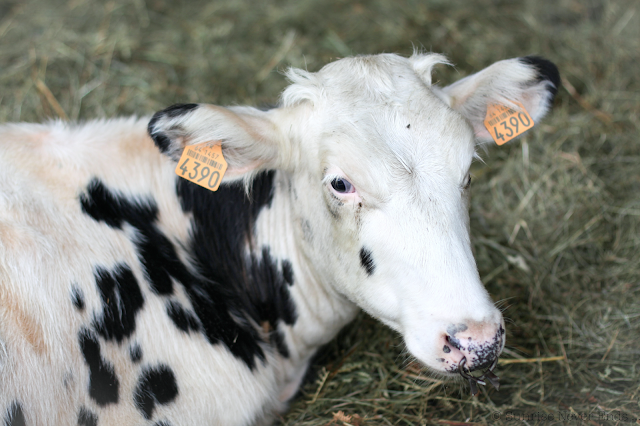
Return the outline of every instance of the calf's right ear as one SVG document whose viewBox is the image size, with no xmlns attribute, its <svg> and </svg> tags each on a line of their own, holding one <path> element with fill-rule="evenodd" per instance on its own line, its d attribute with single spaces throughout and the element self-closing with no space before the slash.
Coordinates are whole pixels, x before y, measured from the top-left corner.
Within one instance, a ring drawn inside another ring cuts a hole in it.
<svg viewBox="0 0 640 426">
<path fill-rule="evenodd" d="M 550 108 L 560 84 L 560 76 L 557 68 L 551 61 L 535 56 L 529 56 L 497 62 L 483 70 L 436 91 L 444 101 L 448 103 L 450 107 L 459 112 L 469 120 L 479 141 L 488 141 L 492 139 L 484 124 L 488 106 L 492 104 L 500 104 L 518 109 L 514 102 L 522 104 L 535 123 L 545 115 Z"/>
<path fill-rule="evenodd" d="M 162 153 L 178 162 L 186 145 L 195 145 L 207 143 L 220 144 L 228 167 L 226 175 L 231 178 L 245 176 L 267 169 L 286 168 L 290 154 L 290 148 L 287 141 L 274 121 L 272 113 L 249 107 L 235 107 L 227 108 L 206 104 L 177 104 L 158 112 L 153 116 L 148 125 L 148 133 Z"/>
</svg>

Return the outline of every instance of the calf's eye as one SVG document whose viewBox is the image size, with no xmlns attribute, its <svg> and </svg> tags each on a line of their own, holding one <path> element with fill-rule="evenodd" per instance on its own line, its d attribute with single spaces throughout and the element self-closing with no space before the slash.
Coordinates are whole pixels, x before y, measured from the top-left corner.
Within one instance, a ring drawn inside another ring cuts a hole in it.
<svg viewBox="0 0 640 426">
<path fill-rule="evenodd" d="M 469 188 L 471 184 L 472 179 L 470 173 L 467 178 L 467 180 L 464 186 L 464 188 L 465 190 Z"/>
<path fill-rule="evenodd" d="M 339 193 L 351 193 L 355 192 L 355 190 L 353 186 L 350 182 L 343 178 L 336 178 L 331 181 L 331 185 L 334 190 Z"/>
</svg>

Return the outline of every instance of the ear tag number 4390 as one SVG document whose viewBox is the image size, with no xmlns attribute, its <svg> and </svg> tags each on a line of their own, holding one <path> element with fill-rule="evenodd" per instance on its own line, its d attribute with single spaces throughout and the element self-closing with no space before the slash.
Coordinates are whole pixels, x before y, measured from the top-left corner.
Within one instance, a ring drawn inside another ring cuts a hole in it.
<svg viewBox="0 0 640 426">
<path fill-rule="evenodd" d="M 227 168 L 227 163 L 222 154 L 220 144 L 212 146 L 202 145 L 194 145 L 186 146 L 175 170 L 176 174 L 181 177 L 212 191 L 217 190 Z"/>
<path fill-rule="evenodd" d="M 514 102 L 520 109 L 516 110 L 506 106 L 498 104 L 493 104 L 489 105 L 484 123 L 485 126 L 493 138 L 497 145 L 503 145 L 526 131 L 534 126 L 535 124 L 521 103 Z"/>
</svg>

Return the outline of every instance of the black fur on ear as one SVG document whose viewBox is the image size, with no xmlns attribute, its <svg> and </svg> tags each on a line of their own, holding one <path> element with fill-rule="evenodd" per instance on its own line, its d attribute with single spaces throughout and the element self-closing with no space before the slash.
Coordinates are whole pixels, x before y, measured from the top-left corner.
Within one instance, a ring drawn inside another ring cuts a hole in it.
<svg viewBox="0 0 640 426">
<path fill-rule="evenodd" d="M 560 75 L 557 66 L 547 59 L 537 56 L 528 56 L 519 58 L 522 63 L 529 65 L 535 68 L 538 75 L 537 82 L 548 81 L 554 86 L 549 88 L 552 95 L 550 102 L 552 102 L 561 84 Z"/>
<path fill-rule="evenodd" d="M 178 163 L 187 145 L 212 144 L 221 145 L 223 155 L 228 165 L 225 178 L 250 178 L 261 170 L 288 167 L 291 156 L 290 140 L 280 131 L 281 119 L 290 120 L 291 112 L 276 108 L 266 111 L 261 111 L 255 108 L 238 106 L 226 107 L 202 103 L 203 104 L 179 104 L 171 106 L 154 114 L 148 125 L 148 133 L 161 153 Z"/>
<path fill-rule="evenodd" d="M 148 132 L 158 148 L 162 153 L 174 157 L 170 154 L 174 151 L 171 146 L 172 142 L 170 137 L 164 132 L 158 128 L 157 124 L 162 120 L 167 118 L 171 119 L 192 113 L 200 104 L 191 103 L 189 104 L 175 104 L 154 114 L 148 125 Z"/>
</svg>

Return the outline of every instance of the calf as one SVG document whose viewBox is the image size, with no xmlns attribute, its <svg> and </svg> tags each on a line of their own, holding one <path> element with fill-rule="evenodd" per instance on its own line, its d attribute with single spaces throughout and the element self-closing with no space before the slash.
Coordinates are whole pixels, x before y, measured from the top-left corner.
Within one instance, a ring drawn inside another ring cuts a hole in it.
<svg viewBox="0 0 640 426">
<path fill-rule="evenodd" d="M 468 221 L 469 170 L 477 143 L 490 137 L 483 124 L 488 104 L 521 104 L 536 122 L 547 112 L 558 84 L 558 70 L 548 61 L 529 57 L 503 61 L 447 87 L 432 86 L 431 68 L 447 60 L 437 54 L 416 54 L 409 58 L 385 54 L 341 59 L 314 73 L 292 69 L 287 74 L 292 83 L 283 93 L 281 106 L 272 110 L 199 104 L 177 105 L 155 114 L 152 119 L 124 118 L 83 123 L 7 124 L 0 127 L 0 420 L 11 425 L 241 425 L 268 424 L 296 392 L 313 354 L 355 316 L 359 307 L 400 333 L 411 353 L 430 370 L 444 376 L 491 367 L 505 344 L 503 319 L 481 283 L 471 251 Z M 186 145 L 220 143 L 229 168 L 217 193 L 177 177 L 174 171 Z"/>
</svg>

